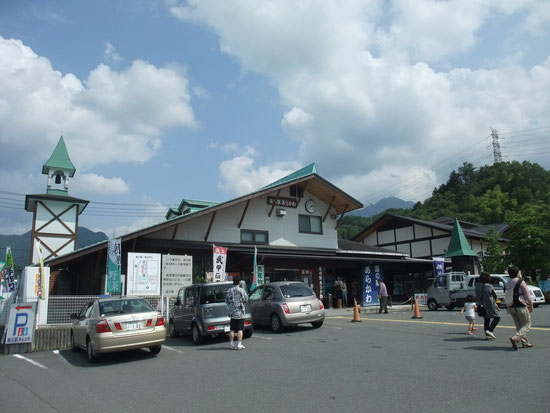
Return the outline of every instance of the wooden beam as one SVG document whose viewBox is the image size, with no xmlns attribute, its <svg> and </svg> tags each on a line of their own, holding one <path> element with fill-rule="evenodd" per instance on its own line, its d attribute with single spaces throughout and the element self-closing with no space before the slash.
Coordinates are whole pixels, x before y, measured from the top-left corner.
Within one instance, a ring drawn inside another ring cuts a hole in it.
<svg viewBox="0 0 550 413">
<path fill-rule="evenodd" d="M 337 197 L 333 196 L 330 203 L 324 216 L 322 221 L 325 222 L 326 218 L 327 217 L 334 202 L 336 198 Z"/>
<path fill-rule="evenodd" d="M 345 204 L 344 209 L 342 213 L 340 218 L 338 220 L 336 224 L 335 229 L 338 229 L 339 226 L 346 212 L 347 212 L 348 204 Z"/>
<path fill-rule="evenodd" d="M 303 188 L 302 189 L 302 193 L 298 199 L 297 202 L 297 208 L 299 205 L 301 200 L 304 198 L 306 190 L 310 181 L 308 181 L 310 180 L 306 181 Z"/>
<path fill-rule="evenodd" d="M 179 227 L 179 223 L 174 226 L 174 228 L 173 233 L 171 239 L 172 241 L 175 240 L 176 235 Z"/>
<path fill-rule="evenodd" d="M 217 211 L 214 211 L 211 218 L 207 231 L 207 232 L 204 239 L 205 243 L 207 241 L 213 224 L 215 217 L 217 213 Z"/>
<path fill-rule="evenodd" d="M 270 211 L 268 215 L 268 217 L 271 217 L 273 211 L 275 207 L 279 196 L 281 191 L 281 189 L 280 188 L 277 192 L 277 193 L 273 202 L 273 204 Z"/>
<path fill-rule="evenodd" d="M 238 224 L 238 228 L 240 229 L 246 214 L 250 201 L 250 198 L 246 203 L 240 220 Z"/>
</svg>

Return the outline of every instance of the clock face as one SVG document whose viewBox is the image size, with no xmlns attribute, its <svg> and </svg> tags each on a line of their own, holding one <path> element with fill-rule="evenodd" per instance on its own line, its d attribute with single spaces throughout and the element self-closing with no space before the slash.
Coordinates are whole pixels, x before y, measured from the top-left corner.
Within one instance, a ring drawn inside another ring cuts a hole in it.
<svg viewBox="0 0 550 413">
<path fill-rule="evenodd" d="M 314 201 L 311 199 L 307 201 L 306 200 L 305 207 L 306 211 L 310 213 L 314 213 L 316 209 L 316 205 Z"/>
</svg>

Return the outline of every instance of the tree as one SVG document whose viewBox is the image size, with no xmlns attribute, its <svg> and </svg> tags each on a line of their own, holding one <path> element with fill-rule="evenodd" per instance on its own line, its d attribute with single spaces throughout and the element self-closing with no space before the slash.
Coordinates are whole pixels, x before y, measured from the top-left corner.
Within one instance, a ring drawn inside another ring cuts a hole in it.
<svg viewBox="0 0 550 413">
<path fill-rule="evenodd" d="M 490 226 L 490 228 L 487 239 L 487 246 L 483 260 L 484 270 L 493 273 L 504 273 L 506 269 L 507 265 L 506 258 L 504 254 L 504 247 L 502 247 L 499 241 L 500 235 L 496 230 L 494 226 Z"/>
</svg>

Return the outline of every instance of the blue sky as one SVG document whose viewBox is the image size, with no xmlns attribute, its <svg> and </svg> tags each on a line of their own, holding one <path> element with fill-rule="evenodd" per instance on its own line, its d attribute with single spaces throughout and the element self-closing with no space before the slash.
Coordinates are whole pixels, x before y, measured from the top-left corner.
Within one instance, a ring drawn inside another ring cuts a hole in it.
<svg viewBox="0 0 550 413">
<path fill-rule="evenodd" d="M 40 171 L 62 134 L 77 172 L 70 183 L 69 194 L 92 201 L 79 220 L 82 225 L 114 236 L 161 221 L 168 207 L 177 205 L 182 198 L 223 201 L 255 190 L 313 161 L 321 175 L 366 204 L 391 196 L 420 202 L 466 160 L 477 166 L 493 162 L 489 127 L 498 129 L 504 160 L 530 160 L 550 169 L 550 3 L 546 1 L 336 1 L 306 0 L 176 1 L 0 1 L 0 143 L 2 151 L 0 201 L 0 234 L 19 234 L 30 230 L 32 215 L 23 209 L 24 194 L 45 192 L 46 178 Z"/>
</svg>

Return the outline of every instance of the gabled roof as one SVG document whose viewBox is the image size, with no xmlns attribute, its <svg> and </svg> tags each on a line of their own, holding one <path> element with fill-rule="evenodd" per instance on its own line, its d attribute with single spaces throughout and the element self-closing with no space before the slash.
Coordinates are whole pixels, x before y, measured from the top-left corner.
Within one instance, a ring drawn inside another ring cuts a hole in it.
<svg viewBox="0 0 550 413">
<path fill-rule="evenodd" d="M 471 248 L 466 238 L 458 220 L 459 219 L 455 219 L 452 232 L 451 237 L 447 251 L 442 257 L 446 258 L 462 256 L 478 256 Z"/>
<path fill-rule="evenodd" d="M 377 230 L 381 227 L 395 220 L 412 224 L 417 224 L 445 232 L 451 233 L 453 229 L 452 221 L 449 223 L 440 223 L 443 222 L 448 222 L 448 217 L 442 217 L 432 221 L 398 215 L 390 213 L 386 213 L 373 223 L 358 234 L 352 239 L 355 241 L 361 241 Z M 509 226 L 505 224 L 481 225 L 466 223 L 467 226 L 470 226 L 470 229 L 463 229 L 463 233 L 468 237 L 482 239 L 486 239 L 490 226 L 494 226 L 497 231 L 502 234 Z M 507 238 L 501 238 L 502 241 L 507 241 Z"/>
<path fill-rule="evenodd" d="M 61 136 L 52 154 L 48 160 L 43 166 L 42 173 L 44 174 L 48 174 L 48 169 L 63 169 L 69 171 L 69 176 L 73 177 L 76 170 L 70 159 L 64 140 L 63 136 Z"/>
<path fill-rule="evenodd" d="M 170 208 L 165 216 L 166 219 L 169 219 L 189 213 L 195 212 L 206 207 L 214 206 L 218 204 L 217 202 L 203 201 L 187 199 L 182 199 L 182 200 L 177 208 Z"/>
<path fill-rule="evenodd" d="M 265 189 L 273 187 L 287 183 L 297 179 L 312 175 L 317 173 L 315 164 L 313 163 L 280 179 L 270 184 L 265 186 L 260 189 Z"/>
</svg>

